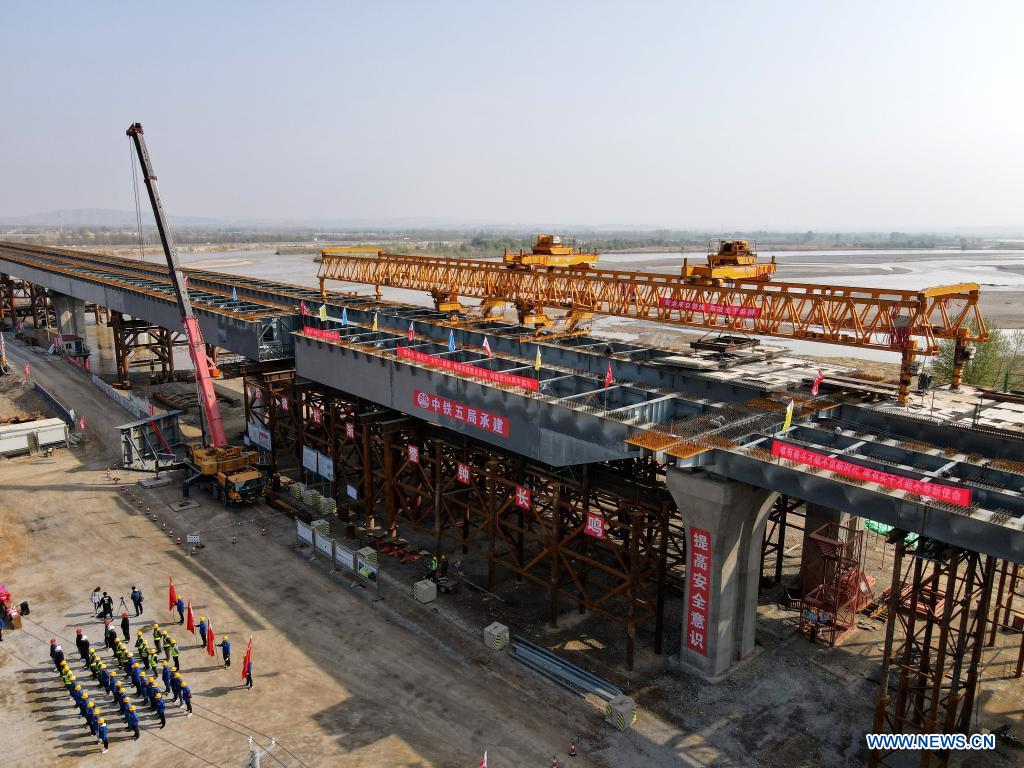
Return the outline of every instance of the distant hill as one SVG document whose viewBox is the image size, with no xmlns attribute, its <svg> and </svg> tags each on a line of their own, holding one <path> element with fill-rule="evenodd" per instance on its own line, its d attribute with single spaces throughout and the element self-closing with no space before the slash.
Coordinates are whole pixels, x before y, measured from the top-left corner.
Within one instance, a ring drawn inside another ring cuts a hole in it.
<svg viewBox="0 0 1024 768">
<path fill-rule="evenodd" d="M 112 209 L 102 209 L 88 208 L 62 210 L 16 216 L 0 217 L 0 226 L 52 227 L 110 229 L 134 229 L 137 225 L 135 212 Z M 229 222 L 211 218 L 180 216 L 169 216 L 171 225 L 184 227 L 219 228 L 230 226 Z M 155 223 L 147 202 L 142 218 L 144 227 L 154 227 Z"/>
</svg>

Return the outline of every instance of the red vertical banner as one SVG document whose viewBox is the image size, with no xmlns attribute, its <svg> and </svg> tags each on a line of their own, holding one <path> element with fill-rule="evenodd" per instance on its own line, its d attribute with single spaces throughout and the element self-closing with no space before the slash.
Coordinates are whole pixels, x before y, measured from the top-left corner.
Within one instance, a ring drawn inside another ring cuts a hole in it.
<svg viewBox="0 0 1024 768">
<path fill-rule="evenodd" d="M 457 479 L 460 483 L 467 484 L 471 483 L 470 469 L 468 464 L 459 462 L 457 465 Z"/>
<path fill-rule="evenodd" d="M 584 533 L 599 539 L 605 539 L 605 522 L 603 517 L 598 513 L 592 511 L 588 511 L 585 526 Z"/>
<path fill-rule="evenodd" d="M 529 489 L 519 486 L 515 486 L 515 504 L 521 508 L 529 510 L 531 507 L 531 493 Z"/>
<path fill-rule="evenodd" d="M 418 446 L 412 445 L 407 445 L 407 450 L 408 462 L 418 464 L 420 460 L 420 450 Z"/>
<path fill-rule="evenodd" d="M 354 424 L 351 422 L 345 422 L 345 435 L 347 439 L 351 440 L 355 438 Z"/>
<path fill-rule="evenodd" d="M 711 534 L 705 530 L 691 526 L 689 541 L 689 564 L 687 574 L 689 585 L 689 594 L 687 607 L 686 634 L 686 642 L 687 648 L 704 656 L 707 654 L 708 619 L 710 596 L 711 562 Z"/>
</svg>

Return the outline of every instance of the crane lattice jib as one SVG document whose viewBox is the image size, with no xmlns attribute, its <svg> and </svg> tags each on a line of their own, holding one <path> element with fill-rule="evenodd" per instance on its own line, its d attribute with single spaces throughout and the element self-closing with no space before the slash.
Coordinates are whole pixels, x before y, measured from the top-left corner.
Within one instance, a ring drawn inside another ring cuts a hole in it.
<svg viewBox="0 0 1024 768">
<path fill-rule="evenodd" d="M 721 286 L 694 284 L 674 275 L 599 269 L 552 268 L 546 271 L 515 270 L 494 261 L 399 255 L 379 252 L 372 256 L 324 252 L 319 274 L 322 289 L 326 280 L 394 287 L 484 299 L 501 299 L 522 306 L 560 308 L 703 329 L 796 339 L 922 355 L 936 355 L 940 340 L 984 341 L 988 336 L 979 306 L 979 286 L 970 282 L 915 291 L 777 282 L 737 281 Z"/>
</svg>

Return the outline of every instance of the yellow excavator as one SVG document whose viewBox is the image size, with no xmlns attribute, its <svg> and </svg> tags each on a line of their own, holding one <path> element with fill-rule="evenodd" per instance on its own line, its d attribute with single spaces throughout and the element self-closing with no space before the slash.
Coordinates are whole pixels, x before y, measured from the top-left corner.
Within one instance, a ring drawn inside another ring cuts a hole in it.
<svg viewBox="0 0 1024 768">
<path fill-rule="evenodd" d="M 687 281 L 695 284 L 720 285 L 724 283 L 747 280 L 764 281 L 770 280 L 776 269 L 774 255 L 770 262 L 759 262 L 756 251 L 756 246 L 752 247 L 749 241 L 740 239 L 730 240 L 721 239 L 709 242 L 707 253 L 707 264 L 690 265 L 685 258 L 681 274 Z"/>
</svg>

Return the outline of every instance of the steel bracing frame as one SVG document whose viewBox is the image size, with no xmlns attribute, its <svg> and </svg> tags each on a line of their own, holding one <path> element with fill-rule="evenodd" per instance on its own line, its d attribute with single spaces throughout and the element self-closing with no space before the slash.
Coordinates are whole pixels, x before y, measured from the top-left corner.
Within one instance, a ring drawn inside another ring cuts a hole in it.
<svg viewBox="0 0 1024 768">
<path fill-rule="evenodd" d="M 269 460 L 272 472 L 301 475 L 301 449 L 304 444 L 333 458 L 335 470 L 325 492 L 337 501 L 340 530 L 373 541 L 394 540 L 402 529 L 428 533 L 437 552 L 454 551 L 482 557 L 487 565 L 486 589 L 496 588 L 499 570 L 547 590 L 549 620 L 554 626 L 564 605 L 574 605 L 624 627 L 627 665 L 632 666 L 638 629 L 653 623 L 656 653 L 663 649 L 666 590 L 682 580 L 685 558 L 682 528 L 658 466 L 649 458 L 566 469 L 542 465 L 419 420 L 360 401 L 342 393 L 295 378 L 293 371 L 245 370 L 246 416 L 264 425 L 274 440 Z M 584 534 L 588 517 L 600 518 L 604 539 Z M 522 504 L 522 489 L 529 491 L 529 502 Z M 290 406 L 281 409 L 282 397 Z"/>
<path fill-rule="evenodd" d="M 830 522 L 812 531 L 804 538 L 805 560 L 803 568 L 800 613 L 798 631 L 815 640 L 819 639 L 827 645 L 837 645 L 854 626 L 862 600 L 870 599 L 870 592 L 861 593 L 864 532 L 854 527 Z"/>
<path fill-rule="evenodd" d="M 930 540 L 919 539 L 913 551 L 902 538 L 896 545 L 885 638 L 880 690 L 876 703 L 873 733 L 969 733 L 992 591 L 996 558 L 961 549 L 945 548 Z M 870 752 L 869 767 L 905 765 L 906 753 L 877 750 Z M 921 767 L 949 765 L 949 752 L 921 751 L 918 756 Z"/>
<path fill-rule="evenodd" d="M 776 586 L 781 583 L 786 547 L 787 530 L 793 529 L 803 533 L 804 527 L 796 521 L 805 519 L 805 501 L 780 494 L 776 499 L 769 513 L 762 546 L 761 578 L 763 584 L 766 560 L 771 564 L 773 582 Z"/>
<path fill-rule="evenodd" d="M 181 335 L 160 326 L 151 324 L 144 320 L 124 317 L 122 313 L 115 311 L 109 311 L 109 325 L 113 336 L 117 385 L 126 388 L 131 388 L 131 370 L 148 370 L 151 380 L 159 384 L 174 380 L 175 372 L 173 355 L 174 347 L 182 344 Z M 138 356 L 138 352 L 149 353 Z"/>
</svg>

